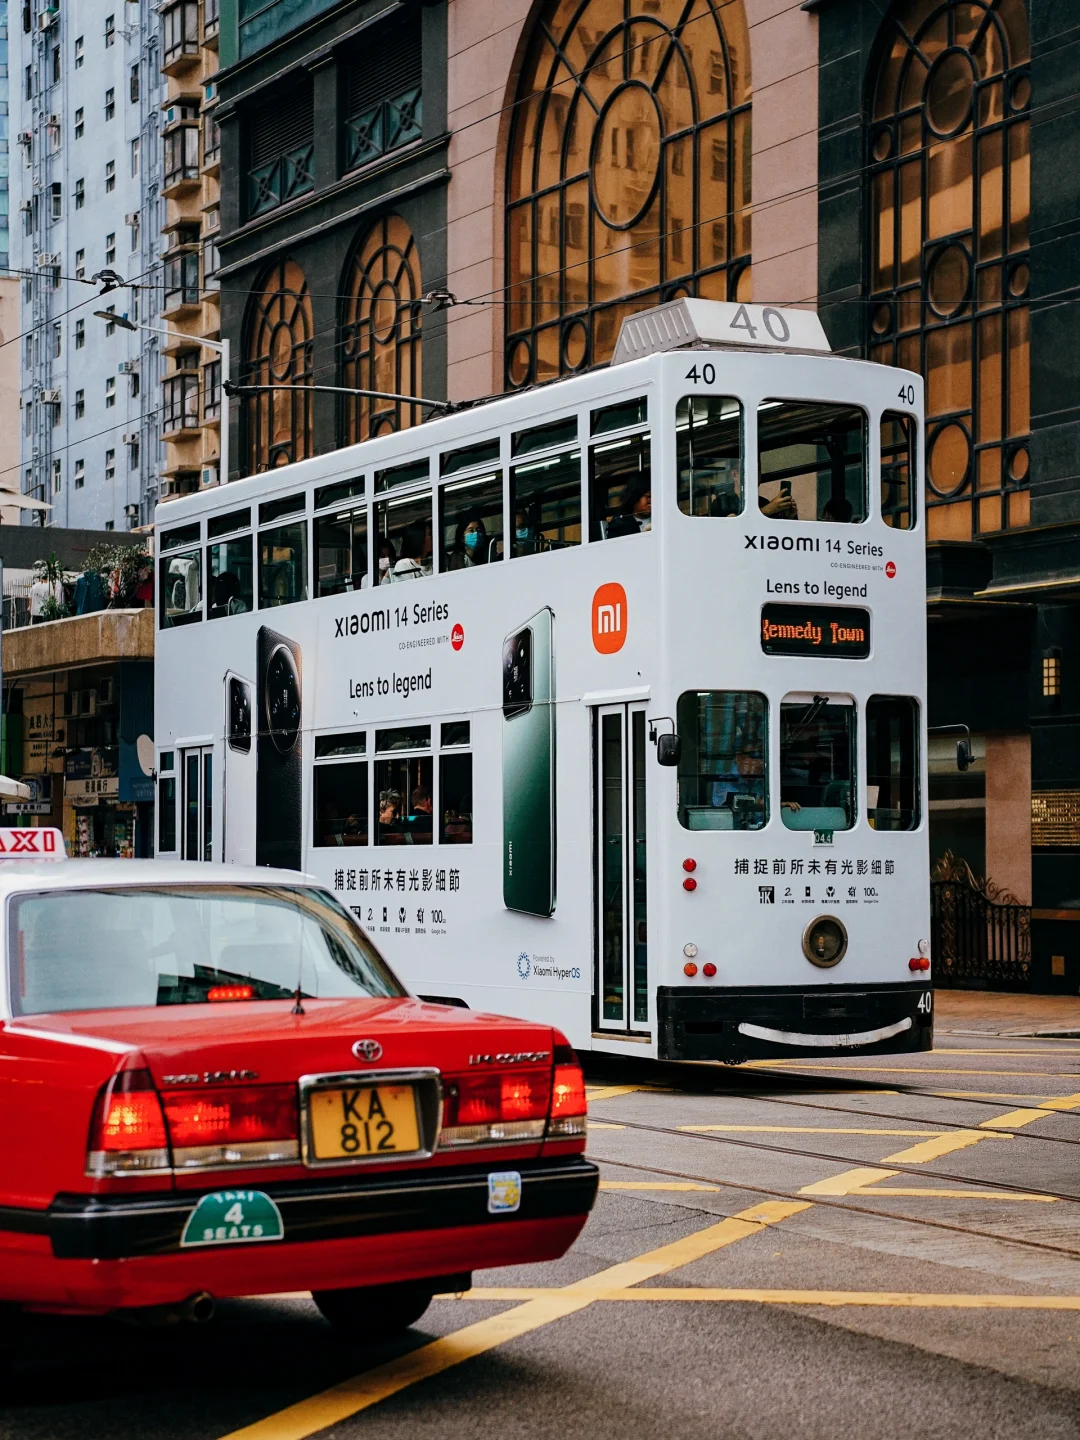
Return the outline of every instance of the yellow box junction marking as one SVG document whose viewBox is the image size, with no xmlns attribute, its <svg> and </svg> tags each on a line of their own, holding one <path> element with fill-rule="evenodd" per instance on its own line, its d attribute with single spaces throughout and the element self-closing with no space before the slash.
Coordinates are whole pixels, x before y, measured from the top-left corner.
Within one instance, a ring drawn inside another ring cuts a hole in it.
<svg viewBox="0 0 1080 1440">
<path fill-rule="evenodd" d="M 599 1293 L 596 1298 L 605 1302 L 686 1302 L 743 1303 L 839 1307 L 912 1308 L 930 1309 L 1080 1311 L 1080 1296 L 950 1293 L 832 1291 L 687 1287 L 651 1287 L 642 1289 L 614 1289 Z M 447 1296 L 441 1298 L 488 1302 L 532 1299 L 559 1292 L 537 1288 L 473 1288 L 461 1296 Z"/>
<path fill-rule="evenodd" d="M 1022 1127 L 1055 1112 L 1061 1113 L 1080 1108 L 1080 1093 L 1069 1096 L 1045 1100 L 1039 1107 L 1018 1109 L 1001 1116 L 982 1122 L 982 1128 L 997 1129 L 1001 1128 L 1014 1129 Z"/>
<path fill-rule="evenodd" d="M 899 1137 L 935 1137 L 943 1133 L 937 1130 L 927 1130 L 810 1126 L 737 1125 L 683 1125 L 676 1128 L 681 1132 L 696 1133 L 765 1133 L 788 1134 L 816 1134 Z"/>
<path fill-rule="evenodd" d="M 350 1379 L 253 1424 L 230 1433 L 224 1440 L 301 1440 L 342 1421 L 427 1378 L 591 1305 L 606 1291 L 625 1289 L 684 1266 L 810 1207 L 809 1202 L 775 1201 L 758 1205 L 630 1261 L 619 1263 L 562 1289 L 546 1291 L 511 1310 L 487 1318 Z"/>
<path fill-rule="evenodd" d="M 599 1186 L 600 1190 L 625 1191 L 717 1191 L 722 1187 L 716 1185 L 702 1184 L 686 1182 L 644 1182 L 622 1181 L 601 1181 Z"/>
</svg>

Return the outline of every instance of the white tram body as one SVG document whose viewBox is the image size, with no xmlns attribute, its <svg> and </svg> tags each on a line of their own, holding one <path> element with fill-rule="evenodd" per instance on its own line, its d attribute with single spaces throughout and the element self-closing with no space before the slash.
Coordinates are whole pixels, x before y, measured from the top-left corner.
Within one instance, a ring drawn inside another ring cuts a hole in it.
<svg viewBox="0 0 1080 1440">
<path fill-rule="evenodd" d="M 921 378 L 905 371 L 832 356 L 812 313 L 681 301 L 627 321 L 612 366 L 474 406 L 415 427 L 159 506 L 156 707 L 159 855 L 289 865 L 315 875 L 352 910 L 416 994 L 557 1024 L 577 1047 L 677 1059 L 737 1059 L 929 1049 L 932 1038 L 925 717 L 926 670 Z"/>
</svg>

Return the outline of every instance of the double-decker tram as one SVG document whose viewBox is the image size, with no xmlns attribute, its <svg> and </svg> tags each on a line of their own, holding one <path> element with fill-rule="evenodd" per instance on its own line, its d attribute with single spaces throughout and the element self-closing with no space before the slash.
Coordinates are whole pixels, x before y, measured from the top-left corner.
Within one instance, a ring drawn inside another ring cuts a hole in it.
<svg viewBox="0 0 1080 1440">
<path fill-rule="evenodd" d="M 557 1024 L 577 1047 L 677 1059 L 734 1059 L 929 1049 L 932 1035 L 926 782 L 922 380 L 906 371 L 834 356 L 813 313 L 682 299 L 626 320 L 612 364 L 159 507 L 157 714 L 159 855 L 288 866 L 315 874 L 351 909 L 418 995 Z"/>
</svg>

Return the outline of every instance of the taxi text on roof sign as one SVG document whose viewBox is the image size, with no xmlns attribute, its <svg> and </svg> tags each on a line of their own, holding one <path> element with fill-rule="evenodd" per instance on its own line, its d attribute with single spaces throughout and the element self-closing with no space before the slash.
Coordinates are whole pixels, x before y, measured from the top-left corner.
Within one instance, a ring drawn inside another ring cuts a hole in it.
<svg viewBox="0 0 1080 1440">
<path fill-rule="evenodd" d="M 35 859 L 60 860 L 66 858 L 65 842 L 62 831 L 55 827 L 0 827 L 0 859 Z"/>
</svg>

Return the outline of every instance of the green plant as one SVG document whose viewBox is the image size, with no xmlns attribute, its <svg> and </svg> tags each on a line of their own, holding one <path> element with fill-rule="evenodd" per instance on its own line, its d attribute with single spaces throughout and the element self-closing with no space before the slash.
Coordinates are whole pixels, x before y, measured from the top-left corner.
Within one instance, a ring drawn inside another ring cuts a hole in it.
<svg viewBox="0 0 1080 1440">
<path fill-rule="evenodd" d="M 141 545 L 103 544 L 88 551 L 84 567 L 85 571 L 95 571 L 101 575 L 108 595 L 109 604 L 116 606 L 128 605 L 134 602 L 138 588 L 152 573 L 152 558 Z"/>
<path fill-rule="evenodd" d="M 53 587 L 62 585 L 64 578 L 64 567 L 53 552 L 45 559 L 40 559 L 35 562 L 33 567 L 35 576 L 38 581 L 42 581 Z"/>
<path fill-rule="evenodd" d="M 40 618 L 46 621 L 68 618 L 74 613 L 71 605 L 65 602 L 58 601 L 55 596 L 50 594 L 42 604 Z"/>
</svg>

